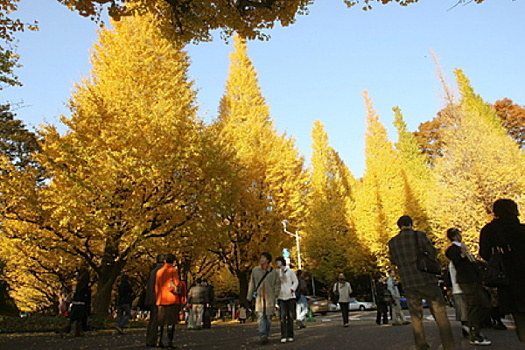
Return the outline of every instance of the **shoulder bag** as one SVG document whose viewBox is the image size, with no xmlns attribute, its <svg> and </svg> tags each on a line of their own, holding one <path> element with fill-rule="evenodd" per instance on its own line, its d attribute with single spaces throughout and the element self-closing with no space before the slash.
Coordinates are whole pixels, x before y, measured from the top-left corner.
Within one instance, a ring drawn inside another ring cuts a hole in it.
<svg viewBox="0 0 525 350">
<path fill-rule="evenodd" d="M 417 269 L 420 271 L 436 275 L 440 275 L 442 273 L 441 264 L 437 258 L 433 258 L 429 256 L 428 252 L 425 251 L 419 246 L 418 231 L 414 231 L 415 233 L 416 244 L 417 264 Z"/>
</svg>

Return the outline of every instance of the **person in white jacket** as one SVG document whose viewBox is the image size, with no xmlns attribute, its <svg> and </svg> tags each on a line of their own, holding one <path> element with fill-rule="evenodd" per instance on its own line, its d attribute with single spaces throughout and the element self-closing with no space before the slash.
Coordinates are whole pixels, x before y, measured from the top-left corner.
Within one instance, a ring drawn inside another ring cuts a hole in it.
<svg viewBox="0 0 525 350">
<path fill-rule="evenodd" d="M 341 309 L 343 322 L 343 327 L 348 327 L 349 313 L 349 308 L 350 296 L 352 292 L 352 288 L 349 282 L 346 281 L 343 273 L 339 273 L 338 280 L 334 285 L 333 289 L 334 297 L 335 302 L 339 303 Z"/>
<path fill-rule="evenodd" d="M 392 325 L 406 325 L 411 324 L 405 318 L 405 316 L 402 311 L 400 303 L 400 293 L 398 288 L 398 284 L 395 278 L 396 273 L 394 269 L 389 271 L 389 276 L 387 279 L 387 288 L 391 295 L 392 299 L 391 305 L 392 307 Z"/>
<path fill-rule="evenodd" d="M 281 332 L 281 341 L 282 343 L 294 341 L 294 334 L 293 330 L 296 317 L 296 297 L 295 292 L 298 286 L 298 280 L 294 272 L 288 267 L 286 265 L 285 259 L 279 256 L 276 260 L 276 266 L 277 266 L 280 278 L 281 286 L 280 292 L 277 299 L 280 312 Z"/>
</svg>

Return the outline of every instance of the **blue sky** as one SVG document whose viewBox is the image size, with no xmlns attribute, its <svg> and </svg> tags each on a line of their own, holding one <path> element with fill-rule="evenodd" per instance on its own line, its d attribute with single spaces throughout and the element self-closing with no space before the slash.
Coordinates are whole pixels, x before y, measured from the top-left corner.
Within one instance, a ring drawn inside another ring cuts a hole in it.
<svg viewBox="0 0 525 350">
<path fill-rule="evenodd" d="M 399 105 L 411 131 L 422 122 L 432 119 L 444 104 L 432 53 L 436 53 L 447 76 L 452 81 L 454 68 L 463 68 L 477 93 L 490 103 L 507 96 L 520 105 L 525 105 L 524 32 L 525 1 L 487 0 L 481 5 L 471 4 L 452 7 L 457 0 L 424 1 L 404 8 L 394 4 L 384 6 L 376 5 L 374 10 L 365 12 L 357 8 L 347 9 L 342 0 L 316 0 L 308 16 L 298 16 L 296 24 L 285 28 L 277 27 L 267 32 L 272 36 L 269 41 L 248 42 L 249 54 L 259 75 L 259 83 L 269 105 L 278 130 L 294 137 L 301 152 L 309 160 L 311 144 L 311 130 L 314 120 L 319 119 L 325 126 L 331 143 L 356 176 L 360 177 L 364 170 L 364 144 L 366 117 L 362 92 L 367 90 L 382 121 L 389 130 L 391 139 L 395 141 L 392 107 Z M 18 34 L 18 51 L 23 67 L 16 71 L 24 87 L 9 87 L 2 91 L 2 102 L 22 103 L 15 113 L 31 128 L 45 122 L 57 124 L 59 114 L 69 115 L 66 104 L 74 84 L 90 72 L 89 52 L 97 38 L 95 23 L 72 12 L 55 0 L 21 0 L 18 15 L 25 21 L 38 20 L 41 31 Z M 191 62 L 190 77 L 196 81 L 201 116 L 208 120 L 214 119 L 227 76 L 231 46 L 218 38 L 214 42 L 188 46 Z"/>
</svg>

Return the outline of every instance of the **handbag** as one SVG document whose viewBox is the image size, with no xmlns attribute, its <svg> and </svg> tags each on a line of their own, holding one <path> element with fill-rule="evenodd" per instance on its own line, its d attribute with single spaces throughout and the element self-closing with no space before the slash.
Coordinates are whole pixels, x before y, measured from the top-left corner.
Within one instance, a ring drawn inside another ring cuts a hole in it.
<svg viewBox="0 0 525 350">
<path fill-rule="evenodd" d="M 180 285 L 176 283 L 176 281 L 172 279 L 169 283 L 169 285 L 171 293 L 176 294 L 174 295 L 182 294 L 182 289 Z"/>
<path fill-rule="evenodd" d="M 417 231 L 415 231 L 416 246 L 417 262 L 417 269 L 420 271 L 432 274 L 439 275 L 442 273 L 441 263 L 435 258 L 430 257 L 429 254 L 420 247 L 419 242 Z"/>
<path fill-rule="evenodd" d="M 510 284 L 507 275 L 505 267 L 503 260 L 505 253 L 505 249 L 501 247 L 497 246 L 492 248 L 491 256 L 487 264 L 484 265 L 481 274 L 481 278 L 484 285 L 491 287 L 495 287 Z"/>
<path fill-rule="evenodd" d="M 335 292 L 334 293 L 334 300 L 332 301 L 336 302 L 339 302 L 340 295 L 339 288 L 339 282 L 336 282 L 337 287 Z"/>
</svg>

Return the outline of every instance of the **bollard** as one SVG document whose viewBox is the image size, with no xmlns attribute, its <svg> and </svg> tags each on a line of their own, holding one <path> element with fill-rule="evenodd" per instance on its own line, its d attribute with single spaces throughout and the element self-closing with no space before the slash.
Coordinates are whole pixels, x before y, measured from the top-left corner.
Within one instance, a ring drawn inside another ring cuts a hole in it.
<svg viewBox="0 0 525 350">
<path fill-rule="evenodd" d="M 308 322 L 315 322 L 315 320 L 311 307 L 308 307 Z"/>
</svg>

